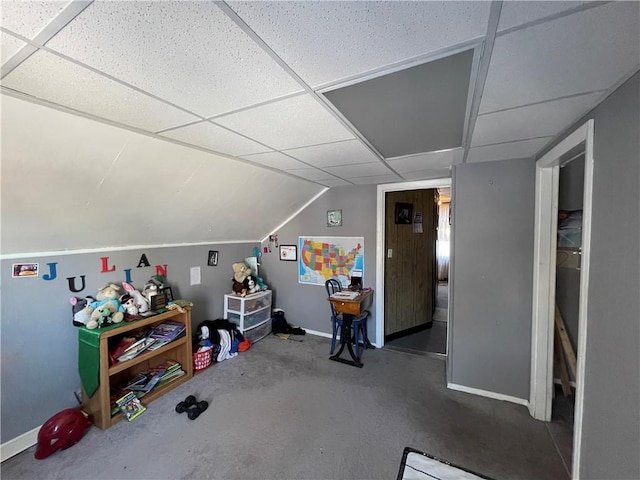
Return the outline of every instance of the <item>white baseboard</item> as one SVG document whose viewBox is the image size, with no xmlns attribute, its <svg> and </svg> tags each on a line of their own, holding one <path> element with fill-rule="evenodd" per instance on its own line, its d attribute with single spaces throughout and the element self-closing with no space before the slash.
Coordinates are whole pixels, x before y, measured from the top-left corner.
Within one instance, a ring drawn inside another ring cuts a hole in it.
<svg viewBox="0 0 640 480">
<path fill-rule="evenodd" d="M 0 445 L 0 461 L 3 462 L 29 448 L 37 443 L 37 436 L 41 426 L 39 426 L 30 431 L 24 433 Z"/>
<path fill-rule="evenodd" d="M 332 338 L 332 334 L 324 332 L 317 331 L 304 328 L 305 332 L 309 334 L 322 337 L 331 339 Z M 371 344 L 375 347 L 378 348 L 380 347 L 374 343 Z M 340 335 L 338 333 L 337 338 L 338 341 L 340 339 Z"/>
<path fill-rule="evenodd" d="M 523 405 L 527 407 L 529 406 L 529 400 L 515 397 L 494 392 L 487 391 L 470 387 L 463 386 L 458 384 L 448 383 L 447 388 L 463 392 L 486 397 L 518 404 Z"/>
<path fill-rule="evenodd" d="M 323 337 L 331 339 L 333 334 L 317 331 L 304 328 L 305 332 L 309 334 Z M 339 339 L 339 334 L 338 337 Z"/>
</svg>

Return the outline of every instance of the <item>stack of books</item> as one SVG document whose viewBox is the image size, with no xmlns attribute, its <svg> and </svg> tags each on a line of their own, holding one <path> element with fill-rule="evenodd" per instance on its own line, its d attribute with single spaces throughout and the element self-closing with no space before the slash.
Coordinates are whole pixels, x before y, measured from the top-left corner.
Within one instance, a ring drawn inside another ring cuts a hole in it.
<svg viewBox="0 0 640 480">
<path fill-rule="evenodd" d="M 171 321 L 169 320 L 156 325 L 150 332 L 149 337 L 155 341 L 149 346 L 150 350 L 154 350 L 163 346 L 169 343 L 184 334 L 186 327 L 184 323 Z"/>
</svg>

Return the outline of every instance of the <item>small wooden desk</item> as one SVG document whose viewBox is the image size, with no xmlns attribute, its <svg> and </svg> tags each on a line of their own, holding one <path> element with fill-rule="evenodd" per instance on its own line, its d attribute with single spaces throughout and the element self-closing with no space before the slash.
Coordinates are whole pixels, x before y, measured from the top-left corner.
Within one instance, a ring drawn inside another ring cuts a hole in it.
<svg viewBox="0 0 640 480">
<path fill-rule="evenodd" d="M 330 357 L 331 360 L 355 366 L 361 368 L 363 365 L 355 354 L 351 345 L 351 331 L 353 318 L 361 313 L 363 303 L 373 295 L 373 290 L 362 290 L 358 296 L 353 299 L 337 299 L 329 297 L 327 298 L 333 305 L 336 312 L 341 313 L 343 319 L 340 337 L 340 348 L 336 354 Z M 352 360 L 341 358 L 340 357 L 345 348 L 346 346 Z M 366 337 L 363 342 L 365 346 L 369 343 Z"/>
</svg>

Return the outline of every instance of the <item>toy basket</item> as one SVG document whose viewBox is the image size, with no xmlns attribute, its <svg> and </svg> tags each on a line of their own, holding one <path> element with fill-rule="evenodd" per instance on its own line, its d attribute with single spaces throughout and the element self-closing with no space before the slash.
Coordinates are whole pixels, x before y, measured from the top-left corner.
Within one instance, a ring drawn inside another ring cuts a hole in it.
<svg viewBox="0 0 640 480">
<path fill-rule="evenodd" d="M 206 349 L 208 350 L 193 353 L 194 370 L 201 370 L 207 368 L 212 363 L 212 358 L 213 348 Z"/>
</svg>

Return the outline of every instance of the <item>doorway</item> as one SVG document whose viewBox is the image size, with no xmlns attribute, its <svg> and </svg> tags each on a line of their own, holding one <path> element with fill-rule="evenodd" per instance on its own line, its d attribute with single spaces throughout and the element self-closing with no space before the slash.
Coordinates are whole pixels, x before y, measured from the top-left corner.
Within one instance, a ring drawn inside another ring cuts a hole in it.
<svg viewBox="0 0 640 480">
<path fill-rule="evenodd" d="M 398 338 L 385 338 L 389 332 L 386 326 L 387 307 L 385 309 L 385 274 L 385 269 L 388 252 L 385 246 L 387 227 L 385 220 L 395 214 L 395 207 L 388 207 L 386 200 L 387 193 L 394 192 L 405 192 L 430 189 L 451 188 L 451 178 L 438 179 L 394 184 L 379 185 L 377 200 L 377 241 L 376 264 L 376 309 L 378 313 L 376 320 L 376 344 L 380 347 L 386 346 L 418 354 L 429 354 L 425 348 L 425 337 L 440 337 L 438 344 L 443 351 L 435 354 L 444 357 L 449 340 L 447 322 L 439 322 L 443 314 L 448 318 L 449 297 L 448 282 L 442 284 L 439 298 L 437 294 L 437 273 L 435 267 L 432 272 L 432 292 L 428 293 L 434 301 L 431 306 L 432 317 L 428 320 L 437 320 L 425 323 L 431 323 L 431 328 L 423 328 Z M 447 308 L 436 309 L 445 302 Z M 428 224 L 423 223 L 422 227 L 426 229 Z M 415 262 L 419 259 L 413 258 L 409 261 Z M 413 231 L 414 226 L 406 225 Z M 436 229 L 433 222 L 430 228 Z M 395 348 L 392 343 L 398 344 Z"/>
<path fill-rule="evenodd" d="M 584 151 L 584 184 L 582 212 L 582 242 L 580 259 L 577 343 L 575 390 L 575 411 L 573 421 L 573 453 L 571 473 L 572 478 L 579 478 L 584 394 L 584 364 L 586 352 L 588 302 L 588 288 L 590 249 L 593 166 L 593 145 L 594 121 L 590 120 L 573 132 L 536 162 L 536 179 L 534 261 L 531 381 L 529 411 L 534 418 L 548 422 L 552 420 L 552 403 L 554 387 L 553 361 L 554 347 L 554 327 L 556 315 L 556 290 L 559 187 L 559 167 Z"/>
</svg>

